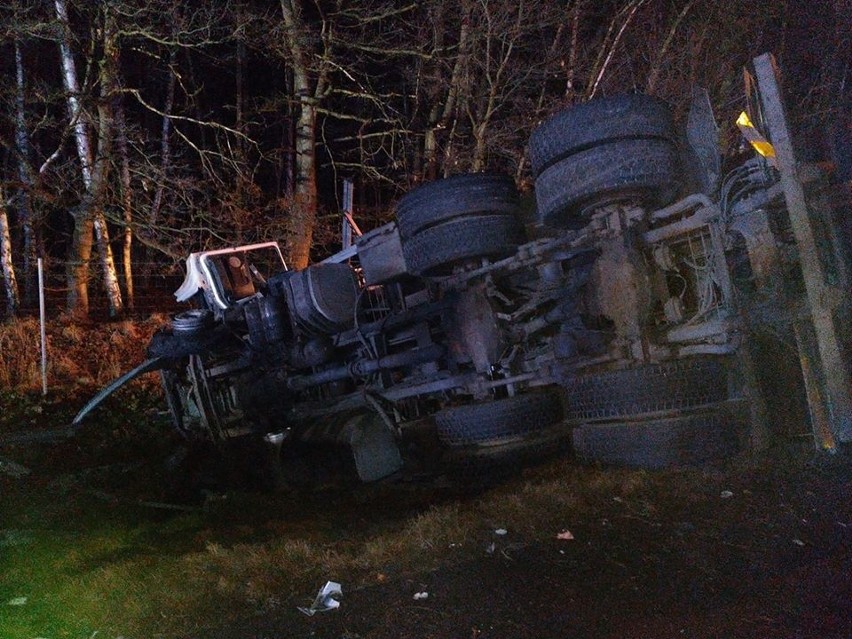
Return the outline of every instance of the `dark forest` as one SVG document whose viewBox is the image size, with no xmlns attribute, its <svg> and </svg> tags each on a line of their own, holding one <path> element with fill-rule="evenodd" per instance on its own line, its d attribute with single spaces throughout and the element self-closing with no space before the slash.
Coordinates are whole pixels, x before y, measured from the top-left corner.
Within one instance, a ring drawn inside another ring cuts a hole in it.
<svg viewBox="0 0 852 639">
<path fill-rule="evenodd" d="M 356 217 L 367 229 L 389 218 L 394 200 L 417 184 L 461 172 L 489 170 L 513 175 L 522 191 L 531 188 L 525 145 L 532 129 L 555 110 L 589 99 L 624 92 L 644 92 L 665 98 L 682 117 L 694 84 L 709 90 L 728 152 L 740 144 L 732 124 L 744 102 L 741 68 L 756 54 L 771 50 L 785 67 L 794 110 L 807 131 L 807 117 L 823 117 L 843 99 L 842 69 L 848 69 L 848 2 L 799 3 L 689 0 L 481 0 L 405 2 L 388 0 L 282 0 L 280 4 L 242 0 L 178 4 L 161 0 L 120 0 L 100 2 L 30 0 L 3 3 L 3 54 L 0 60 L 1 221 L 7 316 L 34 306 L 36 258 L 43 257 L 49 272 L 62 278 L 66 310 L 83 317 L 88 313 L 90 287 L 107 297 L 112 316 L 133 306 L 134 282 L 152 269 L 173 270 L 190 251 L 269 239 L 281 241 L 289 262 L 297 268 L 336 248 L 340 184 L 345 177 L 354 180 Z"/>
</svg>

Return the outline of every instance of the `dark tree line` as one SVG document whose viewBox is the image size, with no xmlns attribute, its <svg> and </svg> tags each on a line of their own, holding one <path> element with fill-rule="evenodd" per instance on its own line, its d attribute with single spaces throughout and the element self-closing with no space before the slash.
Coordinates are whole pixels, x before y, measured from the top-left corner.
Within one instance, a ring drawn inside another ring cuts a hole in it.
<svg viewBox="0 0 852 639">
<path fill-rule="evenodd" d="M 277 4 L 255 0 L 217 0 L 199 4 L 148 0 L 15 0 L 0 7 L 3 34 L 0 64 L 0 141 L 2 145 L 0 248 L 8 314 L 35 295 L 34 269 L 37 256 L 64 267 L 69 312 L 88 313 L 88 287 L 96 272 L 115 316 L 133 304 L 134 263 L 160 261 L 166 266 L 203 247 L 269 239 L 282 240 L 291 264 L 302 267 L 325 238 L 327 213 L 337 209 L 337 185 L 342 176 L 356 179 L 359 209 L 379 219 L 399 194 L 421 182 L 462 171 L 499 170 L 514 175 L 520 186 L 529 183 L 524 144 L 535 125 L 556 109 L 601 95 L 633 90 L 661 95 L 683 113 L 694 83 L 708 88 L 721 119 L 729 121 L 742 104 L 741 68 L 754 54 L 771 49 L 784 60 L 786 3 L 697 0 L 284 0 Z M 825 39 L 838 53 L 849 50 L 843 0 L 825 6 L 838 17 Z M 831 72 L 815 93 L 826 105 L 838 95 Z"/>
</svg>

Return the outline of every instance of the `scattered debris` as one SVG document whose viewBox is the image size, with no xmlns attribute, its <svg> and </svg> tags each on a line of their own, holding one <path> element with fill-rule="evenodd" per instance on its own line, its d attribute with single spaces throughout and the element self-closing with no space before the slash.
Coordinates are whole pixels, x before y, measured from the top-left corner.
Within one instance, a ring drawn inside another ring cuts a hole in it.
<svg viewBox="0 0 852 639">
<path fill-rule="evenodd" d="M 620 497 L 613 497 L 613 499 L 612 500 L 617 503 L 622 503 L 623 501 L 624 500 Z"/>
<path fill-rule="evenodd" d="M 508 531 L 503 528 L 499 528 L 494 531 L 494 535 L 495 534 L 499 536 L 503 536 L 507 535 Z"/>
<path fill-rule="evenodd" d="M 139 505 L 151 508 L 167 510 L 191 512 L 197 511 L 200 509 L 195 506 L 189 506 L 185 505 L 151 501 L 147 501 L 139 500 Z"/>
<path fill-rule="evenodd" d="M 329 580 L 319 591 L 315 599 L 309 608 L 302 607 L 298 607 L 299 611 L 311 617 L 318 612 L 323 612 L 335 609 L 340 606 L 340 602 L 333 596 L 342 594 L 341 584 Z"/>
<path fill-rule="evenodd" d="M 492 541 L 486 548 L 485 552 L 490 555 L 494 554 L 494 553 L 496 549 L 496 544 Z"/>
<path fill-rule="evenodd" d="M 556 535 L 556 539 L 561 540 L 574 540 L 575 538 L 573 534 L 569 531 L 568 530 L 564 530 L 562 531 Z"/>
<path fill-rule="evenodd" d="M 11 460 L 0 457 L 0 472 L 11 476 L 17 479 L 28 475 L 32 472 L 28 468 Z"/>
<path fill-rule="evenodd" d="M 8 601 L 5 605 L 12 606 L 25 606 L 29 598 L 25 597 L 17 597 Z"/>
<path fill-rule="evenodd" d="M 733 497 L 733 492 L 729 490 L 725 490 L 720 493 L 720 498 L 724 499 L 728 499 Z"/>
<path fill-rule="evenodd" d="M 801 540 L 797 538 L 795 538 L 791 541 L 796 545 L 801 547 L 805 546 L 805 543 Z"/>
<path fill-rule="evenodd" d="M 429 595 L 429 593 L 425 591 L 421 591 L 423 592 L 418 592 L 413 595 L 413 599 L 416 600 L 423 600 L 428 599 Z"/>
</svg>

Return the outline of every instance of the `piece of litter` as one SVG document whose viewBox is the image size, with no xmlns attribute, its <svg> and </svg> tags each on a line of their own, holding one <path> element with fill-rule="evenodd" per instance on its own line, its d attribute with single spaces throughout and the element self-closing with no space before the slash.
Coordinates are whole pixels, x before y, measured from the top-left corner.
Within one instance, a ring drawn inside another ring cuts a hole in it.
<svg viewBox="0 0 852 639">
<path fill-rule="evenodd" d="M 27 601 L 27 597 L 17 597 L 8 601 L 6 605 L 13 606 L 21 606 L 26 605 Z"/>
<path fill-rule="evenodd" d="M 429 593 L 424 591 L 422 592 L 418 592 L 413 595 L 413 599 L 416 600 L 423 600 L 428 599 L 429 595 Z"/>
<path fill-rule="evenodd" d="M 613 497 L 613 501 L 618 503 L 622 503 L 623 501 L 623 499 L 619 497 Z"/>
<path fill-rule="evenodd" d="M 801 540 L 797 538 L 796 538 L 791 541 L 796 545 L 801 547 L 805 546 L 805 543 Z"/>
<path fill-rule="evenodd" d="M 329 580 L 319 591 L 314 601 L 309 608 L 302 607 L 298 607 L 299 611 L 311 617 L 318 612 L 323 612 L 340 607 L 340 602 L 335 599 L 333 595 L 342 595 L 341 584 Z"/>
<path fill-rule="evenodd" d="M 495 534 L 499 536 L 503 536 L 507 535 L 508 531 L 503 528 L 499 528 L 494 531 Z"/>
<path fill-rule="evenodd" d="M 486 548 L 485 552 L 490 555 L 494 553 L 496 549 L 496 544 L 492 541 Z"/>
<path fill-rule="evenodd" d="M 725 490 L 720 493 L 720 497 L 723 499 L 728 499 L 733 497 L 733 492 L 729 490 Z"/>
<path fill-rule="evenodd" d="M 562 531 L 556 535 L 556 539 L 561 540 L 573 540 L 575 539 L 573 535 L 570 531 L 566 530 Z"/>
</svg>

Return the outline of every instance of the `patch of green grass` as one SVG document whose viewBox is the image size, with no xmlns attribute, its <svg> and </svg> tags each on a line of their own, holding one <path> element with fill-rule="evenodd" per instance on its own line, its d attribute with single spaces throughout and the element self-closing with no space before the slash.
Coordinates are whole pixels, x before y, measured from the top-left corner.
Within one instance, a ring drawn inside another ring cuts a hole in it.
<svg viewBox="0 0 852 639">
<path fill-rule="evenodd" d="M 140 628 L 139 622 L 150 616 L 159 591 L 173 578 L 173 568 L 168 564 L 172 557 L 159 555 L 159 548 L 140 545 L 140 537 L 144 535 L 144 529 L 129 527 L 104 527 L 99 529 L 71 533 L 53 530 L 31 530 L 28 544 L 6 549 L 3 560 L 3 579 L 0 588 L 0 602 L 4 603 L 17 598 L 26 598 L 26 604 L 19 606 L 4 605 L 4 613 L 0 618 L 0 637 L 90 637 L 96 631 L 102 635 L 125 635 Z"/>
</svg>

